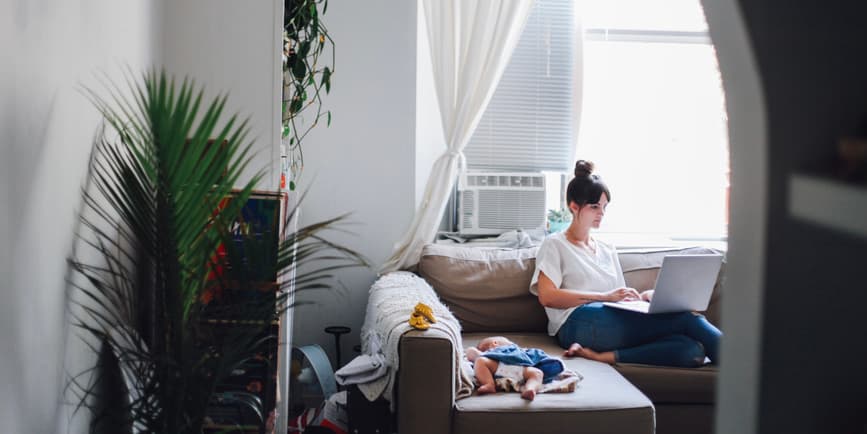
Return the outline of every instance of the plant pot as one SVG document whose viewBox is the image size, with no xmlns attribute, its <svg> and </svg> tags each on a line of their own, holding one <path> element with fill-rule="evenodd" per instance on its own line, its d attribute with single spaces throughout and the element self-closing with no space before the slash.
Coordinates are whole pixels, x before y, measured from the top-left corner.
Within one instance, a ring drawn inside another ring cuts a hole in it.
<svg viewBox="0 0 867 434">
<path fill-rule="evenodd" d="M 563 222 L 564 221 L 553 222 L 555 221 L 548 221 L 548 232 L 553 233 L 560 232 L 568 228 L 571 222 L 567 221 Z"/>
</svg>

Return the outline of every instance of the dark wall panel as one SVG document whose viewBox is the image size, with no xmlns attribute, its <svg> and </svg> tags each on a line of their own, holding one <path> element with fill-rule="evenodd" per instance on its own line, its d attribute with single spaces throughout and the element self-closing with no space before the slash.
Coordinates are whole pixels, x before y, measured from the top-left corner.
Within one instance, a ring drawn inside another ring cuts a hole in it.
<svg viewBox="0 0 867 434">
<path fill-rule="evenodd" d="M 830 166 L 839 137 L 865 133 L 867 111 L 867 1 L 828 1 L 740 0 L 758 63 L 767 106 L 769 149 L 769 214 L 763 325 L 759 430 L 763 433 L 863 433 L 867 422 L 867 257 L 867 240 L 795 220 L 788 213 L 788 185 L 791 174 Z"/>
</svg>

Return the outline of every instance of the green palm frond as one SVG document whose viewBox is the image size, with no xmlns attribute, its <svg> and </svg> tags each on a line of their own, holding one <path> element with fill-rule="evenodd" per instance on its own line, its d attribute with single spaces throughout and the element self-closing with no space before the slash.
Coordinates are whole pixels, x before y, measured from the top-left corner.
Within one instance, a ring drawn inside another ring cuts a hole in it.
<svg viewBox="0 0 867 434">
<path fill-rule="evenodd" d="M 367 263 L 359 254 L 325 240 L 322 234 L 343 221 L 338 217 L 284 234 L 279 246 L 260 238 L 232 233 L 231 226 L 251 196 L 262 172 L 243 182 L 241 176 L 249 164 L 251 144 L 247 123 L 232 116 L 223 122 L 226 95 L 204 103 L 203 91 L 188 80 L 177 83 L 163 72 L 150 71 L 139 82 L 128 75 L 128 91 L 110 81 L 102 93 L 85 88 L 86 94 L 110 126 L 95 142 L 88 175 L 90 188 L 84 191 L 78 239 L 86 250 L 70 259 L 74 323 L 92 340 L 108 346 L 118 360 L 129 394 L 124 413 L 129 426 L 142 433 L 200 433 L 207 406 L 217 385 L 235 368 L 261 349 L 268 325 L 277 320 L 287 292 L 273 286 L 269 297 L 242 298 L 214 306 L 202 300 L 205 292 L 216 287 L 226 291 L 261 291 L 263 275 L 281 276 L 292 270 L 298 272 L 295 289 L 327 288 L 333 270 Z M 210 315 L 236 316 L 255 320 L 214 337 L 201 326 Z M 92 382 L 84 382 L 76 375 L 69 385 L 87 407 L 96 393 Z M 224 246 L 225 255 L 216 255 L 219 246 Z"/>
</svg>

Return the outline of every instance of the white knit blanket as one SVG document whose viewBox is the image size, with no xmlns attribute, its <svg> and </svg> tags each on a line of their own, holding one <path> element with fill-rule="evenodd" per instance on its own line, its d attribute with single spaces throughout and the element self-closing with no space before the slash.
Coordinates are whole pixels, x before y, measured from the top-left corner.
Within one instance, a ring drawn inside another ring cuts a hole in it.
<svg viewBox="0 0 867 434">
<path fill-rule="evenodd" d="M 452 342 L 454 350 L 455 382 L 456 400 L 472 395 L 473 379 L 462 367 L 463 353 L 460 324 L 450 311 L 441 303 L 431 286 L 423 279 L 409 272 L 398 271 L 383 275 L 371 286 L 364 323 L 361 331 L 362 351 L 368 355 L 375 339 L 381 342 L 382 353 L 389 366 L 387 375 L 357 386 L 370 401 L 382 396 L 391 403 L 392 411 L 394 410 L 393 389 L 399 365 L 398 349 L 401 336 L 413 328 L 407 323 L 416 304 L 420 302 L 431 307 L 437 322 L 431 325 L 430 330 L 439 330 L 445 333 Z"/>
</svg>

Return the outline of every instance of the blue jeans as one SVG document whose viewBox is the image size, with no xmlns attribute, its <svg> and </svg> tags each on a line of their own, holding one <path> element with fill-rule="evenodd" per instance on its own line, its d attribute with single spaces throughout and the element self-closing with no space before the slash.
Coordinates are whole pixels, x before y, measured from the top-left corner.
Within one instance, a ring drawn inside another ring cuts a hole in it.
<svg viewBox="0 0 867 434">
<path fill-rule="evenodd" d="M 557 334 L 560 345 L 565 348 L 576 342 L 585 347 L 600 352 L 613 351 L 617 362 L 682 367 L 695 367 L 703 364 L 706 355 L 715 365 L 718 361 L 719 340 L 723 333 L 703 317 L 689 312 L 660 314 L 646 314 L 608 307 L 599 302 L 593 302 L 581 306 L 572 312 Z"/>
</svg>

